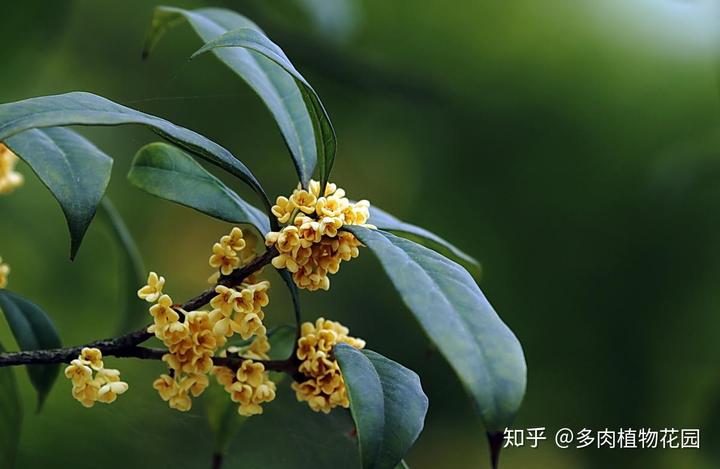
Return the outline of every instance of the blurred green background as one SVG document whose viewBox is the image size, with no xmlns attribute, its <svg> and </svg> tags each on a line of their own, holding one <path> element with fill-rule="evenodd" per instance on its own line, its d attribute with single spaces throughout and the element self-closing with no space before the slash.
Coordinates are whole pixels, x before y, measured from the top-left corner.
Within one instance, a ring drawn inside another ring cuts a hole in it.
<svg viewBox="0 0 720 469">
<path fill-rule="evenodd" d="M 702 450 L 557 449 L 550 439 L 537 448 L 508 449 L 503 455 L 503 468 L 711 468 L 720 466 L 720 353 L 717 337 L 720 326 L 720 153 L 718 69 L 720 14 L 714 2 L 681 0 L 579 2 L 571 0 L 460 1 L 218 0 L 174 2 L 180 7 L 223 6 L 250 16 L 280 45 L 319 92 L 337 127 L 339 150 L 333 177 L 352 197 L 367 198 L 384 209 L 442 235 L 483 262 L 482 289 L 523 343 L 529 368 L 527 396 L 515 428 L 547 427 L 549 436 L 558 428 L 701 428 Z M 223 144 L 250 167 L 271 194 L 286 194 L 297 182 L 281 136 L 259 99 L 213 56 L 186 62 L 200 43 L 187 25 L 169 33 L 146 63 L 139 56 L 154 4 L 145 0 L 12 2 L 3 7 L 0 101 L 84 89 L 187 126 Z M 23 370 L 18 369 L 26 409 L 19 468 L 209 467 L 212 440 L 199 399 L 190 415 L 169 410 L 150 387 L 163 368 L 161 363 L 111 360 L 132 387 L 116 404 L 86 410 L 70 397 L 70 384 L 61 376 L 42 413 L 34 415 L 34 396 Z M 22 166 L 28 184 L 10 196 L 0 198 L 0 255 L 13 266 L 9 288 L 35 300 L 50 313 L 67 345 L 112 335 L 120 317 L 120 281 L 121 257 L 102 226 L 93 224 L 74 264 L 68 260 L 68 237 L 60 209 L 48 191 Z M 448 366 L 432 349 L 368 251 L 332 278 L 332 293 L 303 294 L 306 319 L 322 316 L 340 319 L 375 350 L 418 371 L 431 403 L 425 430 L 407 460 L 412 468 L 487 468 L 488 456 L 483 429 Z M 183 300 L 206 286 L 208 248 L 229 226 L 137 191 L 123 179 L 135 150 L 156 137 L 139 128 L 80 129 L 116 160 L 109 192 L 139 243 L 148 268 L 166 275 L 172 296 Z M 316 416 L 284 389 L 262 417 L 251 418 L 234 440 L 227 468 L 356 467 L 347 415 Z M 268 317 L 279 325 L 290 318 L 287 295 L 278 280 Z M 14 346 L 6 326 L 0 322 L 0 342 Z M 230 183 L 250 200 L 257 201 L 241 184 Z"/>
</svg>

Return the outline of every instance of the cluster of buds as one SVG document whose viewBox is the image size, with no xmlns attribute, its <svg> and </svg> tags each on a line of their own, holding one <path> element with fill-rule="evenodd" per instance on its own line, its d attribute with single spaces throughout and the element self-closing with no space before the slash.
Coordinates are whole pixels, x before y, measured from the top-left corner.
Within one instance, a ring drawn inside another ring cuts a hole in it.
<svg viewBox="0 0 720 469">
<path fill-rule="evenodd" d="M 138 291 L 138 297 L 155 304 L 149 309 L 154 321 L 148 330 L 164 343 L 169 352 L 161 358 L 168 364 L 171 373 L 162 375 L 152 384 L 163 400 L 167 401 L 170 407 L 182 411 L 190 410 L 192 403 L 191 397 L 197 397 L 203 393 L 209 384 L 208 374 L 213 368 L 213 356 L 225 354 L 217 351 L 236 333 L 244 339 L 256 338 L 252 347 L 261 360 L 269 349 L 262 308 L 269 304 L 268 292 L 270 282 L 257 280 L 255 273 L 235 288 L 219 285 L 215 289 L 216 296 L 210 301 L 211 311 L 185 311 L 173 303 L 171 297 L 162 292 L 166 279 L 151 271 L 147 284 Z M 253 245 L 245 239 L 242 231 L 238 227 L 214 244 L 209 263 L 224 275 L 229 275 L 234 270 L 250 262 L 255 256 Z M 250 382 L 241 381 L 254 389 L 251 394 L 243 387 L 240 413 L 246 416 L 260 413 L 259 404 L 273 399 L 275 388 L 263 368 L 264 378 L 260 381 L 254 377 Z"/>
<path fill-rule="evenodd" d="M 73 383 L 72 396 L 87 408 L 93 407 L 97 401 L 105 403 L 111 403 L 115 401 L 118 395 L 125 393 L 128 389 L 128 384 L 120 380 L 120 374 L 119 370 L 105 368 L 102 359 L 102 352 L 96 348 L 83 348 L 80 355 L 65 369 L 65 376 Z"/>
<path fill-rule="evenodd" d="M 332 355 L 332 348 L 339 343 L 344 343 L 359 349 L 364 348 L 365 344 L 363 340 L 349 336 L 349 329 L 336 322 L 319 318 L 314 324 L 307 322 L 302 325 L 301 336 L 298 341 L 296 355 L 301 362 L 298 371 L 308 378 L 304 381 L 292 383 L 292 387 L 296 394 L 298 401 L 306 401 L 311 409 L 317 412 L 329 413 L 333 408 L 340 406 L 346 408 L 350 406 L 344 381 L 337 362 Z"/>
<path fill-rule="evenodd" d="M 0 288 L 4 288 L 7 286 L 9 274 L 10 272 L 10 268 L 8 264 L 2 262 L 2 258 L 0 256 Z"/>
<path fill-rule="evenodd" d="M 15 171 L 15 167 L 19 159 L 7 146 L 0 142 L 0 194 L 6 194 L 11 192 L 23 184 L 24 179 L 21 173 Z"/>
<path fill-rule="evenodd" d="M 329 182 L 322 193 L 319 182 L 311 180 L 307 190 L 299 185 L 290 197 L 278 197 L 272 211 L 280 223 L 286 225 L 278 232 L 268 232 L 265 241 L 267 246 L 275 246 L 279 253 L 272 261 L 273 266 L 279 269 L 284 268 L 293 273 L 293 279 L 298 287 L 313 291 L 319 289 L 328 290 L 330 283 L 328 275 L 338 272 L 341 261 L 347 261 L 358 256 L 361 243 L 350 233 L 340 229 L 346 225 L 360 225 L 375 228 L 366 224 L 369 217 L 369 201 L 363 200 L 352 204 L 345 196 L 345 191 Z"/>
</svg>

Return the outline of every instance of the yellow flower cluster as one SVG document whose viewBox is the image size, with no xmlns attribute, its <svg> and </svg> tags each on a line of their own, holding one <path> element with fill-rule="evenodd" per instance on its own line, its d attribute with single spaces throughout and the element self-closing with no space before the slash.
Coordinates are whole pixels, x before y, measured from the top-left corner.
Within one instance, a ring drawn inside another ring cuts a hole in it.
<svg viewBox="0 0 720 469">
<path fill-rule="evenodd" d="M 221 237 L 220 241 L 215 243 L 212 248 L 212 254 L 209 260 L 209 265 L 214 268 L 219 269 L 222 275 L 229 275 L 232 271 L 249 262 L 255 257 L 255 245 L 254 238 L 245 238 L 241 228 L 234 227 L 228 235 Z"/>
<path fill-rule="evenodd" d="M 167 401 L 172 408 L 182 411 L 190 410 L 192 403 L 190 396 L 197 397 L 204 392 L 209 383 L 207 375 L 213 368 L 213 358 L 220 347 L 225 345 L 229 337 L 238 334 L 244 339 L 256 338 L 249 350 L 259 359 L 266 358 L 269 347 L 262 308 L 269 304 L 268 290 L 271 282 L 257 280 L 253 274 L 235 288 L 219 285 L 215 287 L 216 296 L 210 301 L 211 311 L 197 311 L 187 312 L 174 305 L 169 295 L 163 293 L 165 279 L 151 271 L 147 284 L 138 291 L 138 297 L 155 304 L 149 309 L 154 321 L 147 330 L 161 340 L 169 351 L 162 357 L 172 371 L 159 377 L 153 384 L 163 400 Z M 210 265 L 219 269 L 225 275 L 250 262 L 256 253 L 251 238 L 245 239 L 242 230 L 234 228 L 214 245 Z M 258 382 L 255 378 L 247 384 L 260 394 L 251 393 L 249 399 L 240 401 L 245 416 L 258 413 L 259 404 L 274 399 L 274 385 L 268 378 Z M 243 390 L 241 396 L 247 396 L 248 390 Z M 272 396 L 267 392 L 272 388 Z"/>
<path fill-rule="evenodd" d="M 215 291 L 217 295 L 211 300 L 210 305 L 213 309 L 210 313 L 210 317 L 215 335 L 224 339 L 237 333 L 244 339 L 248 339 L 255 335 L 264 335 L 266 331 L 263 325 L 264 313 L 261 309 L 269 304 L 269 297 L 267 293 L 271 283 L 267 281 L 260 281 L 256 283 L 242 283 L 238 289 L 231 288 L 220 285 L 216 286 Z"/>
<path fill-rule="evenodd" d="M 10 268 L 8 264 L 2 262 L 2 258 L 0 256 L 0 289 L 6 287 L 8 282 L 9 272 L 10 274 Z"/>
<path fill-rule="evenodd" d="M 296 394 L 298 401 L 306 401 L 311 409 L 317 412 L 329 413 L 334 407 L 341 406 L 345 408 L 349 408 L 349 401 L 343 378 L 337 361 L 333 358 L 331 353 L 334 346 L 339 343 L 345 343 L 360 350 L 366 345 L 363 340 L 349 336 L 349 329 L 336 322 L 319 318 L 315 324 L 306 321 L 302 326 L 296 354 L 301 361 L 299 371 L 309 379 L 302 382 L 293 382 L 292 387 Z"/>
<path fill-rule="evenodd" d="M 360 225 L 375 228 L 366 224 L 369 217 L 369 203 L 366 199 L 353 204 L 345 196 L 345 191 L 331 183 L 327 184 L 322 195 L 319 182 L 311 180 L 306 191 L 299 185 L 290 197 L 278 197 L 272 211 L 280 223 L 287 224 L 278 232 L 268 232 L 265 241 L 267 246 L 275 246 L 280 253 L 272 261 L 273 266 L 279 269 L 285 268 L 293 274 L 294 281 L 298 287 L 313 291 L 320 289 L 328 290 L 330 283 L 328 275 L 338 272 L 341 261 L 347 261 L 358 256 L 361 244 L 351 233 L 339 230 L 345 225 Z"/>
<path fill-rule="evenodd" d="M 115 401 L 118 395 L 125 393 L 128 389 L 128 384 L 120 380 L 120 374 L 119 370 L 105 368 L 102 359 L 102 352 L 96 348 L 83 348 L 80 355 L 65 369 L 65 376 L 73 383 L 72 396 L 84 406 L 89 408 L 94 406 L 96 402 L 111 403 Z M 95 376 L 92 375 L 95 370 Z"/>
<path fill-rule="evenodd" d="M 254 415 L 262 414 L 263 410 L 261 404 L 276 399 L 276 385 L 270 378 L 263 364 L 249 359 L 244 360 L 236 372 L 227 367 L 215 367 L 213 371 L 219 384 L 223 386 L 226 392 L 229 393 L 232 401 L 239 404 L 238 411 L 240 415 L 248 417 Z M 269 345 L 265 339 L 268 350 Z"/>
<path fill-rule="evenodd" d="M 158 391 L 162 399 L 169 402 L 170 407 L 182 411 L 190 410 L 192 404 L 190 396 L 198 397 L 207 388 L 209 381 L 206 375 L 212 368 L 212 357 L 218 345 L 207 310 L 187 312 L 180 310 L 183 317 L 176 311 L 170 296 L 161 292 L 166 280 L 152 271 L 148 278 L 148 283 L 138 291 L 138 296 L 146 301 L 156 303 L 149 309 L 154 320 L 153 324 L 148 328 L 148 332 L 152 333 L 164 343 L 169 352 L 162 357 L 172 371 L 172 376 L 164 374 L 153 383 L 153 387 Z"/>
<path fill-rule="evenodd" d="M 11 192 L 22 185 L 24 181 L 23 175 L 14 170 L 19 158 L 6 146 L 2 143 L 0 143 L 0 194 L 6 194 Z"/>
</svg>

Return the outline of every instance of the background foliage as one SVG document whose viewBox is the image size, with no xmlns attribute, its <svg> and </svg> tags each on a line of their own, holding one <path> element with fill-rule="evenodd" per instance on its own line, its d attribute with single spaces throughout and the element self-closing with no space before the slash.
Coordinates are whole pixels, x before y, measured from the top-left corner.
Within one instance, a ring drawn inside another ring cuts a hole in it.
<svg viewBox="0 0 720 469">
<path fill-rule="evenodd" d="M 504 467 L 715 467 L 719 460 L 720 385 L 716 344 L 720 239 L 717 234 L 718 117 L 715 12 L 704 1 L 573 2 L 569 0 L 449 3 L 433 0 L 413 3 L 362 0 L 351 33 L 327 36 L 329 23 L 308 21 L 293 0 L 173 1 L 178 7 L 225 6 L 250 16 L 279 44 L 323 98 L 339 135 L 339 158 L 332 177 L 356 197 L 365 197 L 407 221 L 427 227 L 483 262 L 482 289 L 523 344 L 529 371 L 527 395 L 517 427 L 701 427 L 703 451 L 558 450 L 552 445 L 506 452 Z M 0 102 L 82 89 L 172 120 L 220 142 L 248 164 L 270 193 L 286 193 L 295 177 L 278 130 L 261 102 L 212 56 L 186 59 L 200 45 L 187 26 L 170 33 L 147 63 L 139 58 L 154 3 L 140 0 L 112 1 L 19 2 L 4 11 Z M 42 415 L 25 418 L 19 467 L 51 467 L 103 460 L 107 467 L 126 467 L 137 459 L 162 468 L 183 460 L 186 467 L 204 467 L 213 445 L 203 418 L 170 413 L 148 384 L 163 369 L 160 363 L 109 360 L 126 376 L 132 391 L 114 405 L 84 411 L 60 382 L 48 398 Z M 67 261 L 67 228 L 54 199 L 25 168 L 28 184 L 12 196 L 0 198 L 0 255 L 13 266 L 12 289 L 34 299 L 51 314 L 66 344 L 80 343 L 115 332 L 124 305 L 117 290 L 121 258 L 101 224 L 93 224 L 74 264 Z M 327 315 L 344 322 L 373 349 L 417 371 L 431 402 L 426 428 L 407 460 L 413 468 L 464 468 L 488 457 L 483 433 L 449 367 L 426 343 L 420 330 L 382 274 L 372 253 L 367 251 L 333 280 L 333 294 L 304 295 L 306 316 Z M 135 150 L 156 138 L 140 128 L 80 129 L 116 160 L 109 193 L 139 241 L 147 266 L 169 276 L 172 296 L 187 297 L 204 285 L 208 247 L 228 226 L 135 190 L 123 179 Z M 301 406 L 285 389 L 262 417 L 245 424 L 235 442 L 234 465 L 245 459 L 247 467 L 284 467 L 314 458 L 333 461 L 321 451 L 332 443 L 341 454 L 353 450 L 345 434 L 350 420 L 337 416 L 329 422 Z M 290 306 L 278 277 L 269 317 L 290 320 Z M 35 404 L 26 373 L 17 373 L 29 416 Z M 0 340 L 10 350 L 14 341 L 3 325 Z M 243 184 L 232 183 L 233 188 L 255 201 Z M 336 430 L 331 441 L 320 439 L 328 428 Z M 260 450 L 270 441 L 274 449 L 269 455 Z"/>
</svg>

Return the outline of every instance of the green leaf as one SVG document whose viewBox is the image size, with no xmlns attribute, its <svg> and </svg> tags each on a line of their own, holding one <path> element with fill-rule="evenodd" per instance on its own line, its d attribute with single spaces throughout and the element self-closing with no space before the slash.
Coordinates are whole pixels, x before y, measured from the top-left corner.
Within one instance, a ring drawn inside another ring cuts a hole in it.
<svg viewBox="0 0 720 469">
<path fill-rule="evenodd" d="M 146 126 L 162 137 L 195 155 L 220 167 L 249 184 L 262 198 L 269 211 L 271 205 L 263 189 L 247 167 L 223 147 L 193 131 L 183 128 L 163 119 L 128 108 L 96 95 L 83 92 L 74 92 L 65 94 L 39 97 L 0 105 L 0 142 L 30 129 L 76 125 L 112 126 L 134 124 Z"/>
<path fill-rule="evenodd" d="M 210 428 L 214 436 L 214 453 L 224 456 L 227 452 L 232 439 L 242 425 L 247 421 L 247 417 L 244 417 L 238 414 L 238 404 L 233 402 L 230 398 L 229 394 L 220 386 L 211 385 L 206 392 L 206 414 Z"/>
<path fill-rule="evenodd" d="M 301 182 L 306 186 L 319 161 L 322 174 L 328 176 L 335 153 L 335 135 L 326 112 L 314 92 L 309 95 L 306 85 L 298 86 L 294 77 L 290 75 L 272 59 L 255 50 L 236 47 L 213 50 L 214 55 L 248 84 L 264 102 L 276 121 L 291 154 Z M 187 20 L 203 42 L 207 43 L 232 30 L 244 28 L 253 30 L 261 34 L 260 28 L 248 19 L 230 10 L 215 8 L 190 10 L 168 7 L 158 7 L 155 11 L 150 31 L 147 37 L 143 55 L 147 56 L 163 35 L 173 27 Z M 284 62 L 289 62 L 281 52 Z"/>
<path fill-rule="evenodd" d="M 521 345 L 510 329 L 503 323 L 467 271 L 457 264 L 432 250 L 389 233 L 356 226 L 345 227 L 374 252 L 405 303 L 413 313 L 426 333 L 450 364 L 469 393 L 489 433 L 501 432 L 511 424 L 522 402 L 526 385 L 526 365 Z"/>
<path fill-rule="evenodd" d="M 214 217 L 233 223 L 249 224 L 255 227 L 263 237 L 270 229 L 270 222 L 268 216 L 242 199 L 221 181 L 207 171 L 189 155 L 176 147 L 165 143 L 152 143 L 140 149 L 134 158 L 128 178 L 133 185 L 155 196 L 178 203 Z"/>
<path fill-rule="evenodd" d="M 228 32 L 208 42 L 191 56 L 193 58 L 210 51 L 225 48 L 242 48 L 261 54 L 276 63 L 295 80 L 305 102 L 314 129 L 321 186 L 322 188 L 327 181 L 334 161 L 336 149 L 336 136 L 328 115 L 317 94 L 307 81 L 295 68 L 281 49 L 259 30 L 252 28 L 242 27 Z M 307 178 L 301 174 L 301 179 L 304 185 L 307 185 Z"/>
<path fill-rule="evenodd" d="M 408 464 L 403 460 L 396 466 L 396 468 L 394 469 L 410 469 Z"/>
<path fill-rule="evenodd" d="M 346 344 L 338 344 L 333 350 L 342 371 L 349 397 L 351 412 L 356 424 L 362 467 L 368 469 L 394 469 L 413 445 L 423 428 L 428 405 L 428 400 L 422 389 L 419 378 L 414 372 L 397 363 L 369 350 L 359 350 Z"/>
<path fill-rule="evenodd" d="M 21 350 L 32 350 L 60 348 L 62 344 L 54 325 L 44 311 L 34 304 L 20 296 L 5 290 L 0 290 L 0 308 L 3 312 L 17 343 Z M 36 365 L 28 366 L 28 373 L 31 381 L 38 393 L 38 411 L 40 410 L 58 375 L 59 365 L 54 364 L 50 365 Z"/>
<path fill-rule="evenodd" d="M 434 250 L 454 260 L 459 263 L 464 267 L 478 280 L 481 274 L 481 265 L 477 260 L 442 238 L 423 228 L 404 222 L 373 205 L 370 208 L 370 216 L 368 223 L 373 225 L 380 229 L 391 232 Z"/>
<path fill-rule="evenodd" d="M 11 469 L 14 466 L 20 440 L 20 433 L 23 417 L 23 411 L 21 402 L 14 373 L 11 367 L 0 368 L 0 467 Z M 0 353 L 6 351 L 0 343 Z"/>
<path fill-rule="evenodd" d="M 110 179 L 112 164 L 112 159 L 87 140 L 72 130 L 62 128 L 30 129 L 4 141 L 9 148 L 26 162 L 59 202 L 66 218 L 71 236 L 71 259 L 75 257 L 85 233 L 95 214 L 97 206 L 105 191 Z"/>
<path fill-rule="evenodd" d="M 298 335 L 301 327 L 302 322 L 299 292 L 290 272 L 285 269 L 277 270 L 276 270 L 285 283 L 290 293 L 294 311 L 296 331 L 296 335 L 295 340 L 299 339 Z"/>
<path fill-rule="evenodd" d="M 268 353 L 270 359 L 279 360 L 287 359 L 292 354 L 297 336 L 296 327 L 289 325 L 282 325 L 268 331 L 268 338 L 271 344 L 271 349 Z"/>
<path fill-rule="evenodd" d="M 135 292 L 146 283 L 146 271 L 140 251 L 123 219 L 107 196 L 101 201 L 98 217 L 105 225 L 120 251 L 121 262 L 123 269 L 123 279 L 119 289 L 120 295 L 118 302 L 121 306 L 121 313 L 118 332 L 125 333 L 147 322 L 147 303 L 140 299 Z"/>
</svg>

